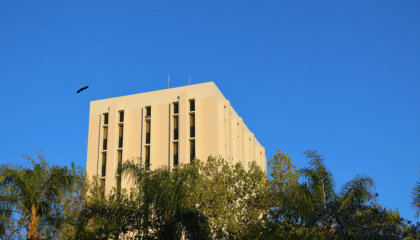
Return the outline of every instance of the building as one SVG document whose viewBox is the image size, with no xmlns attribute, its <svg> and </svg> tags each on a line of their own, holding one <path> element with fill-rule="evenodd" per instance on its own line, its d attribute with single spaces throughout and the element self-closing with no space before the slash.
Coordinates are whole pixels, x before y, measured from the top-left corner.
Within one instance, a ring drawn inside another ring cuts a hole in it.
<svg viewBox="0 0 420 240">
<path fill-rule="evenodd" d="M 164 165 L 172 167 L 179 163 L 189 163 L 194 157 L 205 161 L 209 155 L 216 156 L 221 156 L 232 164 L 241 161 L 246 167 L 253 159 L 266 171 L 266 164 L 265 150 L 244 123 L 214 83 L 210 82 L 199 84 L 100 100 L 90 102 L 90 108 L 87 159 L 86 169 L 88 176 L 96 175 L 101 177 L 107 192 L 115 186 L 120 189 L 121 185 L 114 180 L 115 172 L 119 162 L 127 159 L 139 157 L 154 168 Z"/>
</svg>

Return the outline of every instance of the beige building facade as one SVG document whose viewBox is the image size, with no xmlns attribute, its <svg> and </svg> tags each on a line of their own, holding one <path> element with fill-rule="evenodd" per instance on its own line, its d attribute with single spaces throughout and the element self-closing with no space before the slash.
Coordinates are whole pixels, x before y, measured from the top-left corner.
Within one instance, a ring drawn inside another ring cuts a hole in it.
<svg viewBox="0 0 420 240">
<path fill-rule="evenodd" d="M 114 187 L 125 187 L 124 180 L 122 186 L 115 179 L 115 172 L 119 162 L 129 159 L 140 157 L 145 164 L 150 164 L 152 169 L 163 165 L 172 167 L 180 163 L 188 163 L 195 158 L 202 160 L 206 160 L 208 156 L 221 156 L 232 164 L 240 161 L 246 167 L 250 162 L 255 160 L 265 172 L 266 162 L 265 150 L 258 141 L 213 82 L 199 84 L 100 100 L 90 102 L 90 108 L 87 159 L 86 170 L 89 177 L 96 175 L 102 179 L 107 192 Z"/>
</svg>

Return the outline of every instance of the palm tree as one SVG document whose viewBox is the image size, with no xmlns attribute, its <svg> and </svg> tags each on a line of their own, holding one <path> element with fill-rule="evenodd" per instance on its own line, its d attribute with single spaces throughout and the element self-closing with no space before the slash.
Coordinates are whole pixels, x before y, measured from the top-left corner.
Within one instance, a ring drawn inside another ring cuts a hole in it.
<svg viewBox="0 0 420 240">
<path fill-rule="evenodd" d="M 334 204 L 335 214 L 337 214 L 344 208 L 350 204 L 361 204 L 366 203 L 375 199 L 377 195 L 373 192 L 374 186 L 374 182 L 371 178 L 364 175 L 358 175 L 353 179 L 342 186 L 340 192 L 336 193 L 333 175 L 324 163 L 324 158 L 316 151 L 309 150 L 304 152 L 305 156 L 310 159 L 310 167 L 305 168 L 298 170 L 299 176 L 305 180 L 298 186 L 299 205 L 298 210 L 303 221 L 308 223 L 322 232 L 327 233 L 332 233 L 336 224 L 337 219 L 333 216 L 329 218 L 324 217 L 329 210 Z"/>
<path fill-rule="evenodd" d="M 195 209 L 187 208 L 185 203 L 187 194 L 195 188 L 197 182 L 198 174 L 197 167 L 193 164 L 178 166 L 172 171 L 167 167 L 162 167 L 152 171 L 149 170 L 149 166 L 145 167 L 141 160 L 136 163 L 133 159 L 123 163 L 118 169 L 116 175 L 128 177 L 128 180 L 133 182 L 139 193 L 138 201 L 143 217 L 138 224 L 138 231 L 142 233 L 144 239 L 152 238 L 159 239 L 181 239 L 183 233 L 187 239 L 206 239 L 209 235 L 209 229 L 206 216 L 205 217 Z"/>
<path fill-rule="evenodd" d="M 140 238 L 147 239 L 150 226 L 150 205 L 153 200 L 154 189 L 149 182 L 148 178 L 150 175 L 149 170 L 150 166 L 144 164 L 139 157 L 136 162 L 133 158 L 131 159 L 119 164 L 116 173 L 116 178 L 122 178 L 122 176 L 126 176 L 133 184 L 137 189 L 137 204 L 136 208 L 138 212 L 136 222 L 133 223 L 138 235 L 142 235 Z"/>
<path fill-rule="evenodd" d="M 152 171 L 139 160 L 132 159 L 120 164 L 116 172 L 116 178 L 127 177 L 134 187 L 128 196 L 125 188 L 120 191 L 114 189 L 106 196 L 98 195 L 100 187 L 98 181 L 93 181 L 94 186 L 91 191 L 91 196 L 85 204 L 79 220 L 77 237 L 85 239 L 107 239 L 112 238 L 116 240 L 121 237 L 139 239 L 156 239 L 163 240 L 182 239 L 183 235 L 187 239 L 207 239 L 210 233 L 207 218 L 196 209 L 186 207 L 186 197 L 196 186 L 198 175 L 198 170 L 194 164 L 185 165 L 181 167 L 175 167 L 173 172 L 165 166 Z"/>
<path fill-rule="evenodd" d="M 150 173 L 148 180 L 150 186 L 153 186 L 154 191 L 153 195 L 154 197 L 151 206 L 153 214 L 151 216 L 152 229 L 154 229 L 155 235 L 158 239 L 181 239 L 183 231 L 186 235 L 187 239 L 205 239 L 207 228 L 207 219 L 196 209 L 186 207 L 186 196 L 193 191 L 197 184 L 198 170 L 193 166 L 189 165 L 182 168 L 177 168 L 174 172 L 165 167 L 160 168 Z"/>
<path fill-rule="evenodd" d="M 129 233 L 133 234 L 136 229 L 133 228 L 133 222 L 137 222 L 137 219 L 142 217 L 142 215 L 135 206 L 136 205 L 132 198 L 126 194 L 125 189 L 121 192 L 112 191 L 109 195 L 103 196 L 101 191 L 102 187 L 99 183 L 99 179 L 94 177 L 93 186 L 90 191 L 90 195 L 86 201 L 77 223 L 77 228 L 76 239 L 104 239 L 106 240 L 111 238 L 118 240 L 121 235 L 125 236 Z"/>
<path fill-rule="evenodd" d="M 61 206 L 57 205 L 55 201 L 60 194 L 67 191 L 71 188 L 73 180 L 73 176 L 67 167 L 54 166 L 50 167 L 44 160 L 43 155 L 39 154 L 41 162 L 37 162 L 30 157 L 26 156 L 33 163 L 33 168 L 25 169 L 20 166 L 4 165 L 0 165 L 0 211 L 2 212 L 1 221 L 14 221 L 25 228 L 27 232 L 27 239 L 41 239 L 42 234 L 37 231 L 42 227 L 53 228 L 58 229 L 65 219 L 60 210 Z"/>
<path fill-rule="evenodd" d="M 413 187 L 412 198 L 412 206 L 416 211 L 415 217 L 418 218 L 420 217 L 420 182 L 417 181 L 414 188 Z"/>
</svg>

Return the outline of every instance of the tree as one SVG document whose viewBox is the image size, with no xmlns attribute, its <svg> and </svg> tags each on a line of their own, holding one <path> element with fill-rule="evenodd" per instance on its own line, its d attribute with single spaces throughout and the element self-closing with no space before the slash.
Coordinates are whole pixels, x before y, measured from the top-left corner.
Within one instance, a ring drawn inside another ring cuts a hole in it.
<svg viewBox="0 0 420 240">
<path fill-rule="evenodd" d="M 3 240 L 8 240 L 23 239 L 23 237 L 20 233 L 22 226 L 19 226 L 18 222 L 12 221 L 8 221 L 5 216 L 10 216 L 10 209 L 6 210 L 7 209 L 3 209 L 3 210 L 0 214 L 0 239 Z"/>
<path fill-rule="evenodd" d="M 343 208 L 338 200 L 329 203 L 326 210 L 321 213 L 323 218 L 331 223 L 336 222 L 334 236 L 330 239 L 376 239 L 380 240 L 385 239 L 419 239 L 420 224 L 414 225 L 410 222 L 400 217 L 398 211 L 395 211 L 381 207 L 379 204 L 361 204 L 357 202 L 348 204 Z"/>
<path fill-rule="evenodd" d="M 332 234 L 334 231 L 336 223 L 336 219 L 334 217 L 330 223 L 319 212 L 326 211 L 330 202 L 335 201 L 338 203 L 338 212 L 349 204 L 358 203 L 360 204 L 369 202 L 375 199 L 377 195 L 373 192 L 374 184 L 372 179 L 363 175 L 358 175 L 352 180 L 344 184 L 339 193 L 335 193 L 335 184 L 332 173 L 329 170 L 324 163 L 324 158 L 316 151 L 311 151 L 309 150 L 304 152 L 305 156 L 310 159 L 310 167 L 300 169 L 298 172 L 300 176 L 304 181 L 300 183 L 298 190 L 300 198 L 298 199 L 299 205 L 299 214 L 303 222 L 306 222 L 307 226 L 308 226 L 326 234 Z M 317 216 L 314 221 L 313 216 Z M 312 220 L 308 221 L 310 217 Z"/>
<path fill-rule="evenodd" d="M 151 171 L 140 159 L 130 159 L 121 164 L 117 170 L 116 177 L 126 177 L 133 185 L 128 198 L 124 190 L 118 193 L 115 188 L 108 196 L 96 196 L 95 192 L 91 193 L 93 197 L 88 199 L 82 212 L 79 224 L 79 237 L 94 239 L 107 239 L 111 237 L 118 239 L 122 237 L 126 238 L 129 232 L 134 239 L 160 239 L 164 240 L 181 239 L 184 235 L 185 239 L 208 239 L 209 233 L 207 218 L 196 209 L 186 205 L 186 197 L 189 192 L 193 191 L 196 186 L 198 171 L 194 164 L 176 166 L 172 172 L 168 167 L 162 167 Z"/>
<path fill-rule="evenodd" d="M 210 156 L 205 163 L 195 159 L 199 171 L 199 175 L 197 185 L 197 189 L 188 196 L 190 206 L 194 206 L 209 219 L 213 239 L 237 239 L 244 235 L 256 237 L 262 232 L 254 231 L 267 213 L 267 206 L 268 204 L 266 194 L 267 180 L 266 173 L 254 162 L 249 165 L 249 170 L 245 170 L 241 163 L 231 165 L 222 158 L 216 158 Z"/>
<path fill-rule="evenodd" d="M 336 192 L 333 175 L 324 163 L 324 158 L 315 151 L 309 151 L 303 152 L 309 160 L 309 166 L 301 169 L 296 169 L 288 155 L 278 150 L 269 163 L 269 172 L 272 179 L 269 181 L 270 211 L 269 209 L 270 217 L 265 226 L 265 234 L 264 239 L 335 239 L 337 229 L 342 226 L 339 221 L 343 214 L 349 214 L 353 212 L 347 211 L 348 207 L 357 204 L 366 204 L 374 200 L 377 195 L 373 192 L 374 184 L 372 179 L 363 175 L 358 175 L 352 180 L 344 184 L 339 192 Z"/>
<path fill-rule="evenodd" d="M 17 165 L 14 166 L 9 164 L 0 166 L 0 210 L 2 214 L 1 219 L 4 222 L 15 221 L 19 227 L 25 228 L 27 233 L 26 239 L 41 239 L 42 235 L 38 230 L 42 228 L 52 231 L 59 228 L 65 221 L 65 217 L 61 210 L 63 206 L 55 202 L 60 193 L 66 192 L 70 190 L 74 180 L 70 170 L 66 167 L 53 166 L 51 167 L 45 162 L 43 154 L 39 152 L 38 157 L 40 161 L 35 161 L 31 156 L 25 155 L 24 157 L 31 161 L 32 167 L 27 169 Z"/>
<path fill-rule="evenodd" d="M 415 187 L 413 188 L 412 197 L 412 206 L 416 211 L 415 217 L 418 218 L 420 217 L 420 182 L 418 181 L 415 183 Z"/>
<path fill-rule="evenodd" d="M 168 167 L 162 167 L 148 173 L 146 184 L 153 186 L 153 199 L 150 204 L 153 214 L 150 216 L 152 229 L 151 233 L 158 239 L 181 239 L 183 233 L 189 239 L 208 239 L 209 231 L 207 218 L 200 213 L 197 209 L 186 205 L 186 197 L 190 192 L 194 192 L 197 185 L 198 175 L 198 168 L 193 164 L 177 166 L 174 171 L 170 171 Z"/>
<path fill-rule="evenodd" d="M 311 232 L 309 228 L 304 226 L 301 216 L 302 216 L 300 202 L 296 200 L 299 199 L 299 174 L 289 155 L 278 150 L 268 163 L 268 171 L 271 178 L 268 180 L 269 213 L 269 219 L 265 222 L 263 231 L 264 235 L 259 239 L 308 239 Z"/>
<path fill-rule="evenodd" d="M 135 192 L 127 193 L 126 189 L 124 189 L 119 193 L 115 188 L 108 194 L 106 196 L 102 194 L 102 188 L 99 177 L 93 176 L 92 186 L 89 189 L 89 194 L 87 198 L 82 211 L 78 219 L 77 226 L 77 231 L 75 239 L 102 239 L 106 240 L 111 238 L 118 239 L 121 237 L 128 239 L 133 236 L 134 228 L 134 222 L 137 222 L 137 218 L 142 216 L 136 207 Z"/>
<path fill-rule="evenodd" d="M 297 222 L 300 220 L 295 218 L 297 214 L 293 211 L 294 209 L 295 200 L 298 184 L 299 176 L 296 170 L 294 165 L 290 162 L 292 161 L 287 153 L 284 153 L 280 150 L 275 153 L 274 157 L 270 158 L 268 165 L 268 171 L 271 178 L 269 181 L 269 188 L 268 186 L 270 209 L 270 215 L 273 221 L 282 221 L 286 219 Z"/>
<path fill-rule="evenodd" d="M 90 186 L 90 183 L 86 177 L 86 173 L 84 168 L 79 166 L 77 168 L 72 161 L 71 164 L 70 172 L 73 177 L 73 182 L 70 188 L 65 191 L 59 191 L 57 197 L 54 201 L 54 205 L 61 206 L 61 208 L 56 208 L 66 217 L 62 225 L 57 229 L 41 228 L 43 235 L 46 239 L 74 239 L 77 229 L 76 223 L 78 220 L 87 196 L 87 192 Z"/>
</svg>

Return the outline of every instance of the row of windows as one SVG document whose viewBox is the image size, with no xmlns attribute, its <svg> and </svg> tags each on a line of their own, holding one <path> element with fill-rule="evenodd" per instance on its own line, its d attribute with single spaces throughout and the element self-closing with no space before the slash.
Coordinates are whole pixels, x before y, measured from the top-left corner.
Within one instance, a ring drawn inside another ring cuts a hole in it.
<svg viewBox="0 0 420 240">
<path fill-rule="evenodd" d="M 122 148 L 123 146 L 123 125 L 119 125 L 119 135 L 118 148 Z M 103 146 L 103 150 L 106 151 L 107 149 L 107 133 L 108 128 L 106 127 L 104 127 L 104 131 Z"/>
<path fill-rule="evenodd" d="M 104 151 L 107 150 L 107 145 L 108 129 L 107 124 L 108 126 L 108 113 L 104 114 L 104 125 L 107 125 L 103 127 L 103 149 Z M 120 118 L 119 129 L 119 135 L 118 148 L 122 148 L 123 144 L 123 124 L 122 124 L 124 120 L 124 113 L 125 112 L 121 111 L 119 113 Z"/>
<path fill-rule="evenodd" d="M 150 144 L 151 132 L 151 107 L 149 106 L 150 107 L 146 107 L 146 117 L 145 115 L 146 123 L 146 143 L 144 144 Z"/>
<path fill-rule="evenodd" d="M 178 142 L 174 142 L 173 145 L 173 162 L 174 166 L 178 165 L 179 161 L 178 163 Z M 190 161 L 193 161 L 195 156 L 195 140 L 190 140 Z"/>
<path fill-rule="evenodd" d="M 192 162 L 194 160 L 195 156 L 195 119 L 195 102 L 196 101 L 192 100 L 190 102 L 190 162 Z"/>
<path fill-rule="evenodd" d="M 108 129 L 109 117 L 108 113 L 105 113 L 104 116 L 103 138 L 103 148 L 102 157 L 101 178 L 101 190 L 104 195 L 105 192 L 105 185 L 106 169 L 107 155 L 107 151 Z M 123 138 L 123 129 L 124 115 L 124 111 L 120 111 L 119 114 L 119 123 L 118 127 L 119 131 L 118 146 L 119 149 L 117 150 L 118 154 L 118 166 L 121 166 L 122 162 L 122 156 Z M 119 196 L 121 189 L 121 178 L 119 175 L 117 178 L 117 192 Z"/>
<path fill-rule="evenodd" d="M 105 190 L 105 184 L 104 186 L 105 181 L 106 173 L 107 152 L 102 152 L 102 158 L 101 179 L 102 186 L 100 187 L 102 188 L 101 190 L 103 194 Z M 122 163 L 122 150 L 118 150 L 118 167 L 121 167 Z M 117 176 L 117 190 L 118 194 L 120 193 L 121 189 L 121 177 L 119 176 Z"/>
<path fill-rule="evenodd" d="M 120 111 L 119 114 L 119 122 L 124 122 L 124 111 Z M 108 121 L 109 117 L 108 113 L 104 113 L 104 125 L 108 125 Z"/>
<path fill-rule="evenodd" d="M 190 112 L 194 112 L 195 110 L 195 100 L 191 99 L 193 100 L 189 100 L 190 110 Z M 174 104 L 173 102 L 173 108 L 174 112 L 172 113 L 177 114 L 179 113 L 179 105 L 176 101 Z"/>
<path fill-rule="evenodd" d="M 121 167 L 122 163 L 122 159 L 123 137 L 123 129 L 124 115 L 124 111 L 120 111 L 119 114 L 119 118 L 120 122 L 118 126 L 119 130 L 119 136 L 118 147 L 119 149 L 117 151 L 118 156 L 117 159 L 118 163 L 118 167 Z M 120 198 L 121 190 L 121 176 L 118 175 L 117 178 L 117 197 Z"/>
<path fill-rule="evenodd" d="M 174 104 L 173 102 L 173 114 L 174 112 L 173 121 L 173 126 L 174 130 L 173 137 L 174 142 L 173 143 L 173 166 L 174 166 L 178 165 L 179 161 L 179 157 L 178 152 L 179 152 L 178 145 L 178 138 L 179 140 L 178 131 L 178 121 L 179 105 L 176 101 Z"/>
<path fill-rule="evenodd" d="M 145 150 L 145 165 L 146 169 L 148 169 L 150 165 L 150 151 L 151 133 L 151 107 L 149 106 L 150 107 L 146 107 L 146 140 L 145 145 L 146 143 Z"/>
<path fill-rule="evenodd" d="M 145 162 L 147 168 L 150 164 L 150 159 L 151 125 L 151 106 L 146 107 L 146 135 L 145 158 Z M 107 124 L 108 126 L 109 117 L 108 113 L 104 113 L 104 125 L 103 140 L 102 167 L 102 177 L 105 177 L 106 173 L 106 153 L 107 147 L 108 129 Z M 195 113 L 194 115 L 195 107 L 195 100 L 190 100 L 190 138 L 195 138 Z M 119 131 L 118 148 L 123 148 L 123 132 L 124 112 L 120 110 L 119 115 Z M 190 160 L 192 161 L 195 156 L 195 143 L 194 139 L 190 140 Z M 174 118 L 174 140 L 178 140 L 178 116 L 176 115 Z M 178 142 L 174 142 L 174 165 L 178 165 Z M 174 115 L 179 113 L 179 107 L 178 103 L 174 103 Z M 119 150 L 118 153 L 119 165 L 121 162 L 122 150 Z"/>
<path fill-rule="evenodd" d="M 178 142 L 174 142 L 173 145 L 173 162 L 174 166 L 178 165 L 179 161 L 178 160 Z M 190 161 L 192 162 L 194 160 L 195 156 L 195 140 L 190 140 Z"/>
<path fill-rule="evenodd" d="M 178 121 L 179 106 L 178 102 L 174 102 L 176 103 L 173 103 L 173 115 L 174 113 L 173 120 L 174 131 L 173 138 L 174 142 L 173 143 L 173 164 L 174 166 L 178 165 L 179 161 L 179 157 L 178 159 L 179 153 L 178 145 L 179 135 L 178 136 L 179 128 L 179 119 Z M 195 100 L 189 100 L 190 114 L 190 161 L 194 161 L 193 160 L 195 156 L 195 104 Z"/>
<path fill-rule="evenodd" d="M 105 177 L 106 175 L 106 166 L 107 154 L 106 152 L 102 152 L 102 172 L 101 177 Z M 118 150 L 117 153 L 118 151 L 118 165 L 119 167 L 122 163 L 122 150 Z"/>
</svg>

